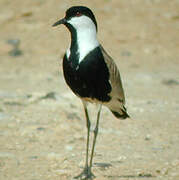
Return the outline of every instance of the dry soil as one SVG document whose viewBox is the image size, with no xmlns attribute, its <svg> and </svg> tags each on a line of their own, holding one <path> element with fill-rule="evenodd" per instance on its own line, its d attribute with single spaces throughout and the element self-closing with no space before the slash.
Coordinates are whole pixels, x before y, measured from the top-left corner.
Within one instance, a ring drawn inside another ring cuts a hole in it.
<svg viewBox="0 0 179 180">
<path fill-rule="evenodd" d="M 98 36 L 99 40 L 108 52 L 114 59 L 120 70 L 126 96 L 126 105 L 131 118 L 121 121 L 115 118 L 107 108 L 103 108 L 94 160 L 93 170 L 97 180 L 159 180 L 179 180 L 179 0 L 133 0 L 129 1 L 123 0 L 73 1 L 59 0 L 0 0 L 0 180 L 70 180 L 81 171 L 84 164 L 85 154 L 86 130 L 83 108 L 81 102 L 66 85 L 63 77 L 62 64 L 62 57 L 70 41 L 70 36 L 65 27 L 52 28 L 51 26 L 54 22 L 63 17 L 66 9 L 73 5 L 85 5 L 91 8 L 95 14 L 98 21 Z M 96 115 L 96 105 L 89 105 L 93 127 Z"/>
</svg>

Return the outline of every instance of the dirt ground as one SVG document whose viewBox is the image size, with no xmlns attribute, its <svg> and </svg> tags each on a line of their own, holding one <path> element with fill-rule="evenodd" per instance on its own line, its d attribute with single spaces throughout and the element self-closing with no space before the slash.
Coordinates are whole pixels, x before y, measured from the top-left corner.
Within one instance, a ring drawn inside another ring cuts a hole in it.
<svg viewBox="0 0 179 180">
<path fill-rule="evenodd" d="M 63 77 L 62 64 L 62 57 L 70 41 L 69 33 L 65 27 L 52 28 L 51 26 L 54 22 L 63 17 L 66 9 L 73 5 L 85 5 L 91 8 L 95 14 L 98 22 L 98 37 L 101 43 L 116 62 L 120 70 L 126 96 L 126 105 L 131 118 L 121 121 L 115 118 L 107 108 L 103 107 L 94 160 L 93 170 L 97 180 L 141 180 L 146 179 L 179 180 L 179 0 L 134 0 L 130 1 L 122 0 L 75 1 L 57 0 L 25 0 L 0 0 L 0 180 L 70 180 L 81 171 L 84 164 L 85 157 L 86 129 L 83 110 L 81 102 L 66 85 Z M 95 105 L 89 105 L 93 126 L 96 116 Z"/>
</svg>

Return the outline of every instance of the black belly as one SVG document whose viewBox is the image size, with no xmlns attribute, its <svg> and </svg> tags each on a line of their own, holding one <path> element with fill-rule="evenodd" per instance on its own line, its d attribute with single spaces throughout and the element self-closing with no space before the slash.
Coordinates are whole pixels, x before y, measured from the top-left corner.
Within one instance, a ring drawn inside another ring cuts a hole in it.
<svg viewBox="0 0 179 180">
<path fill-rule="evenodd" d="M 94 51 L 87 55 L 83 61 L 78 65 L 78 63 L 74 62 L 75 60 L 76 59 L 72 58 L 68 60 L 65 54 L 63 61 L 63 67 L 64 75 L 66 82 L 74 93 L 79 96 L 83 98 L 87 98 L 96 99 L 100 101 L 105 102 L 109 101 L 112 98 L 108 95 L 111 91 L 111 86 L 109 82 L 109 72 L 106 64 L 103 58 L 103 56 L 100 50 L 101 49 L 96 48 L 95 51 Z"/>
</svg>

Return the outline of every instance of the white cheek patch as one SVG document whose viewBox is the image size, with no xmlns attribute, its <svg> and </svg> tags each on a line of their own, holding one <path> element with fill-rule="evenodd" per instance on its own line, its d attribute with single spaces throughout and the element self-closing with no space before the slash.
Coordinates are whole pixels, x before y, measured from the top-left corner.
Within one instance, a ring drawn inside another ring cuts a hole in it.
<svg viewBox="0 0 179 180">
<path fill-rule="evenodd" d="M 99 46 L 99 42 L 98 42 L 96 34 L 97 34 L 96 29 L 96 27 L 92 20 L 88 17 L 83 15 L 79 17 L 74 17 L 70 20 L 67 22 L 69 23 L 76 29 L 77 35 L 78 47 L 79 59 L 79 63 L 81 62 L 88 53 L 98 46 Z"/>
</svg>

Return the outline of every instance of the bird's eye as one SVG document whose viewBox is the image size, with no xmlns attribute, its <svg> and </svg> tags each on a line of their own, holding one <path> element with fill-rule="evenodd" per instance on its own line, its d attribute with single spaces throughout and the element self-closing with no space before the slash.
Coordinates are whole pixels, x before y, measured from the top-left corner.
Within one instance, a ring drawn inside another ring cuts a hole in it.
<svg viewBox="0 0 179 180">
<path fill-rule="evenodd" d="M 78 17 L 82 15 L 82 13 L 78 12 L 77 11 L 76 16 L 78 16 Z"/>
</svg>

